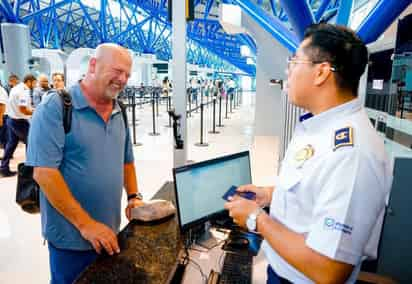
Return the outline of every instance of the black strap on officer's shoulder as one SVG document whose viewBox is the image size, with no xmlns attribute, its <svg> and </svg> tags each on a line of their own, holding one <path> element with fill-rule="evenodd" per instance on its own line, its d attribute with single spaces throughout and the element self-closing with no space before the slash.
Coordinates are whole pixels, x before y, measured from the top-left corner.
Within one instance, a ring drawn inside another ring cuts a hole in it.
<svg viewBox="0 0 412 284">
<path fill-rule="evenodd" d="M 63 89 L 62 89 L 57 91 L 57 92 L 61 99 L 63 104 L 63 125 L 65 133 L 65 134 L 69 133 L 71 129 L 72 115 L 72 99 L 70 93 Z"/>
</svg>

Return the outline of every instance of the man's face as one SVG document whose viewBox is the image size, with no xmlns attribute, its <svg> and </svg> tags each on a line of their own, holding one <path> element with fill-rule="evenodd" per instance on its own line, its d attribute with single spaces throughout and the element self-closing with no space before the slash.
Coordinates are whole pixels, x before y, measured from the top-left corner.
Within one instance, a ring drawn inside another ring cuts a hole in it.
<svg viewBox="0 0 412 284">
<path fill-rule="evenodd" d="M 34 81 L 27 81 L 26 85 L 29 89 L 33 90 L 36 86 L 37 84 L 37 80 L 32 80 Z"/>
<path fill-rule="evenodd" d="M 288 93 L 288 97 L 291 103 L 298 106 L 303 107 L 307 106 L 311 99 L 313 92 L 313 84 L 315 76 L 316 65 L 313 63 L 311 58 L 304 52 L 304 48 L 308 45 L 310 39 L 305 39 L 301 44 L 296 53 L 296 54 L 289 59 L 288 67 L 287 72 L 288 80 L 287 85 Z"/>
<path fill-rule="evenodd" d="M 113 50 L 110 55 L 106 55 L 99 59 L 95 59 L 95 62 L 90 64 L 94 65 L 94 74 L 95 78 L 98 83 L 99 93 L 103 94 L 103 98 L 108 99 L 115 99 L 118 95 L 124 88 L 126 85 L 131 72 L 132 62 L 131 58 L 126 51 L 118 50 Z"/>
<path fill-rule="evenodd" d="M 49 87 L 49 83 L 47 78 L 40 78 L 39 80 L 39 84 L 40 88 L 44 89 L 48 89 Z"/>
<path fill-rule="evenodd" d="M 53 79 L 53 87 L 58 90 L 60 89 L 64 89 L 64 81 L 62 77 L 63 76 L 58 75 L 54 75 L 52 79 Z"/>
<path fill-rule="evenodd" d="M 16 86 L 19 82 L 17 78 L 10 78 L 8 82 L 8 85 L 12 87 Z"/>
</svg>

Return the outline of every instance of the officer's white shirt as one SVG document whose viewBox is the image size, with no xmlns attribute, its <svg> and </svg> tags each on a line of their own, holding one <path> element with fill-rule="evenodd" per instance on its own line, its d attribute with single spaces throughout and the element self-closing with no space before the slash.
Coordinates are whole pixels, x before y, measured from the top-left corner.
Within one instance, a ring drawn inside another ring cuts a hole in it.
<svg viewBox="0 0 412 284">
<path fill-rule="evenodd" d="M 346 283 L 355 283 L 362 261 L 367 258 L 376 258 L 385 207 L 392 181 L 392 167 L 385 153 L 383 139 L 378 136 L 359 100 L 356 99 L 315 116 L 298 124 L 281 166 L 280 173 L 276 182 L 270 209 L 270 215 L 291 230 L 305 236 L 306 245 L 315 251 L 332 259 L 354 265 L 352 274 Z M 294 283 L 313 283 L 310 279 L 290 265 L 264 240 L 262 247 L 270 264 L 276 273 Z M 335 148 L 335 131 L 351 127 L 353 132 L 353 146 L 346 146 Z M 296 153 L 310 144 L 314 150 L 313 156 L 302 162 L 296 161 Z"/>
<path fill-rule="evenodd" d="M 7 108 L 8 100 L 8 96 L 6 90 L 2 87 L 0 85 L 0 104 L 2 104 L 6 105 L 6 110 Z"/>
<path fill-rule="evenodd" d="M 32 116 L 23 114 L 19 109 L 20 106 L 25 106 L 30 108 L 31 106 L 30 89 L 26 87 L 24 83 L 22 82 L 17 85 L 10 91 L 8 112 L 7 110 L 8 116 L 14 119 L 30 119 L 30 117 Z"/>
</svg>

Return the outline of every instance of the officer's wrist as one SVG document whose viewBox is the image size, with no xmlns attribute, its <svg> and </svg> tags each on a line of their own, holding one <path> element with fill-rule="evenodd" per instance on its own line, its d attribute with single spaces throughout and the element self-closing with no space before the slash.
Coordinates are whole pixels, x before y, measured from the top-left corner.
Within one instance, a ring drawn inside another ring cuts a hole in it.
<svg viewBox="0 0 412 284">
<path fill-rule="evenodd" d="M 257 216 L 256 221 L 256 229 L 255 231 L 261 234 L 262 234 L 263 229 L 265 225 L 267 218 L 270 218 L 268 214 L 264 211 Z"/>
</svg>

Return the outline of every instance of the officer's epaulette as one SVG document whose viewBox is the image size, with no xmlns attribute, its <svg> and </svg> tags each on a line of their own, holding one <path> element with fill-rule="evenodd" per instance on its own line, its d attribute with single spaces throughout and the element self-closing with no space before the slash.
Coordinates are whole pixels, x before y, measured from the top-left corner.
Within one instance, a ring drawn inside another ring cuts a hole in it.
<svg viewBox="0 0 412 284">
<path fill-rule="evenodd" d="M 334 144 L 334 151 L 339 148 L 341 147 L 348 146 L 352 146 L 354 145 L 353 140 L 353 128 L 351 127 L 344 127 L 346 128 L 342 128 L 335 131 Z"/>
</svg>

